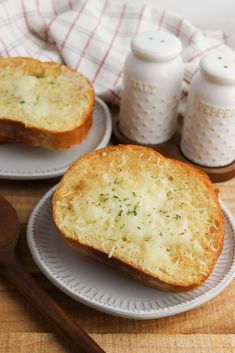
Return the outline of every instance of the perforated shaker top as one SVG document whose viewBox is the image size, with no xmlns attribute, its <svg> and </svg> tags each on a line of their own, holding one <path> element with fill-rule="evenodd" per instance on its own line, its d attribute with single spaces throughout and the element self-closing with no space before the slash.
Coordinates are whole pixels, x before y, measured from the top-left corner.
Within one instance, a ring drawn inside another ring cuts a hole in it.
<svg viewBox="0 0 235 353">
<path fill-rule="evenodd" d="M 131 47 L 134 54 L 138 57 L 144 60 L 162 62 L 171 60 L 180 54 L 182 50 L 182 45 L 179 39 L 173 35 L 167 32 L 163 31 L 153 32 L 145 32 L 138 34 L 134 36 L 131 42 Z"/>
<path fill-rule="evenodd" d="M 203 76 L 207 79 L 211 80 L 220 84 L 224 84 L 233 85 L 235 84 L 235 54 L 231 52 L 213 51 L 207 55 L 202 58 L 200 62 L 200 69 Z"/>
</svg>

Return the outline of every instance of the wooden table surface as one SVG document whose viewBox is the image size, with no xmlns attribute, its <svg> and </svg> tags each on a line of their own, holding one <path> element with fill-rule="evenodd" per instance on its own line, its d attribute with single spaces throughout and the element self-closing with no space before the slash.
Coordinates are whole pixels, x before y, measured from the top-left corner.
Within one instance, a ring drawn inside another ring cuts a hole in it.
<svg viewBox="0 0 235 353">
<path fill-rule="evenodd" d="M 66 311 L 76 321 L 109 353 L 220 353 L 228 353 L 235 352 L 235 280 L 219 296 L 207 303 L 191 311 L 171 317 L 144 321 L 139 321 L 115 317 L 96 311 L 81 304 L 65 295 L 45 278 L 33 261 L 26 242 L 26 226 L 28 218 L 33 208 L 44 193 L 52 187 L 59 179 L 40 181 L 8 181 L 0 180 L 0 194 L 8 199 L 15 207 L 19 215 L 21 223 L 21 235 L 17 252 L 22 262 L 35 279 Z M 52 333 L 50 328 L 41 317 L 27 302 L 4 278 L 0 276 L 0 353 L 62 353 L 71 352 L 68 347 Z M 220 196 L 235 216 L 235 179 L 215 185 L 220 189 Z"/>
</svg>

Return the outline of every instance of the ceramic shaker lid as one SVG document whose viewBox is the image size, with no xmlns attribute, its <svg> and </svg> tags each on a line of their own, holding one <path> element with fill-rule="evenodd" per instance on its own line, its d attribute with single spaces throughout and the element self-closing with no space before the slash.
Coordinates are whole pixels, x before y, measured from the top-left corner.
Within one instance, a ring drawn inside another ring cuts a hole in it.
<svg viewBox="0 0 235 353">
<path fill-rule="evenodd" d="M 134 36 L 131 42 L 131 47 L 134 54 L 138 57 L 144 60 L 153 61 L 163 62 L 164 61 L 168 61 L 174 58 L 180 54 L 182 50 L 182 45 L 179 39 L 173 35 L 167 32 L 163 31 L 157 31 L 159 32 L 152 31 L 154 32 L 145 32 L 138 34 Z"/>
<path fill-rule="evenodd" d="M 205 78 L 213 81 L 220 84 L 235 84 L 235 53 L 218 51 L 217 50 L 208 54 L 201 59 L 200 64 L 200 69 L 202 74 Z"/>
</svg>

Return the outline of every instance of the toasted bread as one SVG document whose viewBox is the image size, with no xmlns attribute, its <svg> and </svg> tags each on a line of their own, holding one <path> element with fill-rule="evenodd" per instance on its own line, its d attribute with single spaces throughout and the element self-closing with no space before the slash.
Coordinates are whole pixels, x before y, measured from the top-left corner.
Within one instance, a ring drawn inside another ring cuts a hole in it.
<svg viewBox="0 0 235 353">
<path fill-rule="evenodd" d="M 92 114 L 94 107 L 94 91 L 89 81 L 82 75 L 65 66 L 52 62 L 40 62 L 38 59 L 20 58 L 0 58 L 0 142 L 19 142 L 47 148 L 58 149 L 65 149 L 77 144 L 81 143 L 87 134 L 92 123 Z"/>
<path fill-rule="evenodd" d="M 53 197 L 53 215 L 56 226 L 65 241 L 73 246 L 83 253 L 98 260 L 116 267 L 148 285 L 164 290 L 190 290 L 204 282 L 211 273 L 222 249 L 224 236 L 224 221 L 217 194 L 207 175 L 187 164 L 175 160 L 167 159 L 153 150 L 145 147 L 126 145 L 112 146 L 88 154 L 77 161 L 71 166 L 62 179 Z"/>
</svg>

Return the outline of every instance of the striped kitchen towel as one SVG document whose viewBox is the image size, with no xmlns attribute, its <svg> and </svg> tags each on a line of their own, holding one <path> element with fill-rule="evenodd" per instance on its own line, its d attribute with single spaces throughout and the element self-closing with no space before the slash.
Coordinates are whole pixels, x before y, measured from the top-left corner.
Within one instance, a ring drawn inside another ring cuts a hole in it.
<svg viewBox="0 0 235 353">
<path fill-rule="evenodd" d="M 0 54 L 5 57 L 22 56 L 27 56 L 46 61 L 53 61 L 62 62 L 72 68 L 81 72 L 90 79 L 94 86 L 96 93 L 108 102 L 119 104 L 124 60 L 130 49 L 130 41 L 133 35 L 139 32 L 156 30 L 166 30 L 179 37 L 183 45 L 182 55 L 185 63 L 185 82 L 190 83 L 192 77 L 198 69 L 199 60 L 203 55 L 216 48 L 224 50 L 234 46 L 233 38 L 221 32 L 200 31 L 185 19 L 168 11 L 145 5 L 136 5 L 134 1 L 126 2 L 111 0 L 5 0 L 0 2 Z"/>
</svg>

